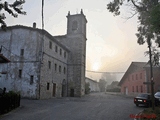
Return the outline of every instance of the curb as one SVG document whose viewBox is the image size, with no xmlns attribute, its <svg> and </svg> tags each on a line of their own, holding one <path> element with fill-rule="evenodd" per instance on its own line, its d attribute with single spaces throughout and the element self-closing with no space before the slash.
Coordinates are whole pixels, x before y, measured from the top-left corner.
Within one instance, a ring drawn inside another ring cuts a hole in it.
<svg viewBox="0 0 160 120">
<path fill-rule="evenodd" d="M 120 93 L 112 92 L 105 92 L 105 94 L 115 95 L 125 97 L 130 98 L 134 98 L 136 96 L 126 95 Z"/>
</svg>

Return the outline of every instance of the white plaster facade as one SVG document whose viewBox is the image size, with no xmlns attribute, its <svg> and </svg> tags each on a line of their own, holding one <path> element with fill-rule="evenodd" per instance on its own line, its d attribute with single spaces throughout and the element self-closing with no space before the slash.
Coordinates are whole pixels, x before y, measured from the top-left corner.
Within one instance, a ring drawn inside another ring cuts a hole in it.
<svg viewBox="0 0 160 120">
<path fill-rule="evenodd" d="M 19 25 L 8 27 L 7 31 L 0 30 L 0 44 L 2 47 L 1 55 L 2 54 L 12 62 L 5 64 L 0 64 L 0 71 L 5 71 L 8 73 L 0 76 L 0 88 L 6 87 L 8 91 L 9 90 L 13 90 L 21 93 L 21 96 L 24 97 L 36 99 L 44 99 L 54 97 L 70 96 L 72 88 L 73 96 L 80 96 L 84 95 L 85 87 L 84 89 L 85 83 L 85 69 L 86 37 L 81 34 L 77 34 L 75 38 L 73 33 L 71 36 L 69 33 L 63 36 L 65 42 L 60 42 L 60 38 L 56 36 L 55 37 L 48 33 L 47 31 L 35 28 L 35 23 L 32 27 L 28 27 Z M 74 15 L 70 15 L 74 19 L 78 21 L 78 26 L 86 26 L 86 24 L 81 25 L 80 20 L 86 20 L 81 10 L 81 14 Z M 68 25 L 70 21 L 71 23 L 71 19 L 68 19 Z M 67 27 L 73 27 L 70 25 Z M 66 29 L 72 29 L 68 28 Z"/>
<path fill-rule="evenodd" d="M 97 81 L 91 79 L 86 77 L 85 80 L 86 83 L 89 83 L 90 87 L 89 85 L 90 88 L 90 92 L 99 92 L 100 91 L 99 86 Z"/>
</svg>

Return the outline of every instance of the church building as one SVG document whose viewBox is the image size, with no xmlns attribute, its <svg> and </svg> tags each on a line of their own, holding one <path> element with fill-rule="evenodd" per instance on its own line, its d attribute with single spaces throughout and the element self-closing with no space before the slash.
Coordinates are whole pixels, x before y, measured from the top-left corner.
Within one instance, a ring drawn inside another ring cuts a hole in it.
<svg viewBox="0 0 160 120">
<path fill-rule="evenodd" d="M 7 74 L 2 74 L 0 78 L 0 88 L 6 87 L 8 91 L 12 90 L 20 93 L 22 97 L 34 99 L 45 99 L 55 97 L 64 97 L 68 96 L 75 97 L 82 97 L 85 93 L 85 75 L 86 53 L 86 40 L 87 42 L 86 33 L 86 25 L 87 21 L 85 16 L 81 10 L 80 14 L 76 14 L 72 15 L 68 11 L 67 20 L 67 32 L 65 35 L 57 36 L 53 36 L 45 30 L 40 29 L 36 27 L 36 23 L 33 24 L 33 27 L 24 26 L 20 25 L 11 26 L 7 28 L 7 31 L 0 30 L 0 38 L 1 52 L 4 56 L 10 60 L 10 62 L 6 64 L 0 64 L 0 73 L 4 72 Z"/>
</svg>

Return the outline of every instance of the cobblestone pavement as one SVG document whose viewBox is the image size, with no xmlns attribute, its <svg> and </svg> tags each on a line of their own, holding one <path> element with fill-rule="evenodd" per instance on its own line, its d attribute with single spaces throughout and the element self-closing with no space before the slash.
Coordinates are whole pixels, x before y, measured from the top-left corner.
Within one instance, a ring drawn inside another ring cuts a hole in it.
<svg viewBox="0 0 160 120">
<path fill-rule="evenodd" d="M 121 96 L 119 95 L 114 95 L 102 93 L 90 93 L 92 94 L 79 98 L 54 98 L 46 100 L 32 100 L 22 99 L 21 102 L 21 106 L 18 108 L 12 111 L 11 112 L 0 117 L 1 120 L 134 120 L 128 116 L 132 114 L 134 115 L 138 113 L 144 109 L 144 107 L 136 107 L 133 102 L 133 98 Z"/>
</svg>

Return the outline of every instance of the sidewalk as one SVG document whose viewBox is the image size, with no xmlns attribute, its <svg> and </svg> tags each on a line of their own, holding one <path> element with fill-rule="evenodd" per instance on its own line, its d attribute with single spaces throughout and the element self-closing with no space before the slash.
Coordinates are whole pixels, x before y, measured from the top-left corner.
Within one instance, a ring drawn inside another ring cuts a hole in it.
<svg viewBox="0 0 160 120">
<path fill-rule="evenodd" d="M 119 92 L 105 92 L 105 94 L 116 95 L 125 97 L 134 98 L 136 96 L 134 95 L 125 95 Z"/>
</svg>

